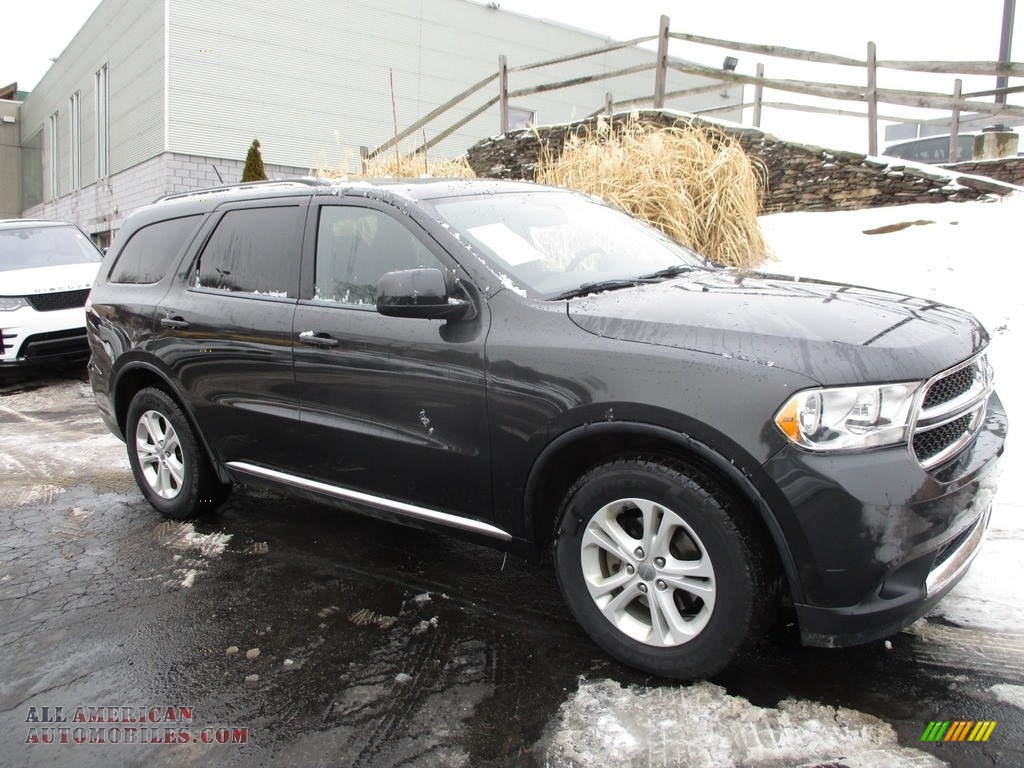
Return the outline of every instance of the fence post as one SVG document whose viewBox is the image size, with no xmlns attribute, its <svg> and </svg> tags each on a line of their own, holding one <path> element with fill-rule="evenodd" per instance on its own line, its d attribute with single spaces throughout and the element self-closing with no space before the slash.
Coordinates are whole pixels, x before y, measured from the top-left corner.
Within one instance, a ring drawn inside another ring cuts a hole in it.
<svg viewBox="0 0 1024 768">
<path fill-rule="evenodd" d="M 656 67 L 654 99 L 653 104 L 654 109 L 664 109 L 664 99 L 666 87 L 667 61 L 669 34 L 669 16 L 661 15 L 660 22 Z"/>
<path fill-rule="evenodd" d="M 961 92 L 962 94 L 962 80 L 958 78 L 954 81 L 953 101 L 954 101 L 950 124 L 949 153 L 947 162 L 955 164 L 958 160 L 958 138 Z"/>
<path fill-rule="evenodd" d="M 761 119 L 763 92 L 763 86 L 761 81 L 764 75 L 764 67 L 762 63 L 756 64 L 756 71 L 755 75 L 758 80 L 754 87 L 753 118 L 753 126 L 759 128 L 761 124 Z"/>
<path fill-rule="evenodd" d="M 509 128 L 508 78 L 507 56 L 503 55 L 499 55 L 499 89 L 500 111 L 500 132 L 503 134 L 508 132 Z"/>
<path fill-rule="evenodd" d="M 869 133 L 868 138 L 868 154 L 873 156 L 878 154 L 877 135 L 877 124 L 878 120 L 877 113 L 876 74 L 876 47 L 874 42 L 867 42 L 867 88 L 868 124 Z"/>
<path fill-rule="evenodd" d="M 1004 0 L 999 55 L 1000 64 L 1010 62 L 1011 48 L 1014 26 L 1015 0 Z M 996 90 L 1008 88 L 1008 78 L 1004 75 L 999 75 L 996 80 Z M 1006 104 L 1007 93 L 995 93 L 995 103 Z"/>
<path fill-rule="evenodd" d="M 365 174 L 367 170 L 367 166 L 369 158 L 369 148 L 366 146 L 359 146 L 360 159 L 361 173 Z"/>
<path fill-rule="evenodd" d="M 613 96 L 611 92 L 607 92 L 606 97 L 605 108 L 606 114 L 609 118 L 613 115 L 614 111 L 614 105 Z"/>
</svg>

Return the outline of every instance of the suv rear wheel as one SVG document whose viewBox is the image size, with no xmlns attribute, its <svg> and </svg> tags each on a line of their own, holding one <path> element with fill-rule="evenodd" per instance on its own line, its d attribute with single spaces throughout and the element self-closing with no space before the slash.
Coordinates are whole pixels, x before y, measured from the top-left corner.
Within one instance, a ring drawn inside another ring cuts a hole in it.
<svg viewBox="0 0 1024 768">
<path fill-rule="evenodd" d="M 764 534 L 715 479 L 696 468 L 678 462 L 626 458 L 599 466 L 582 477 L 566 496 L 555 544 L 555 561 L 561 590 L 574 615 L 594 641 L 616 658 L 651 674 L 684 679 L 710 676 L 723 668 L 759 636 L 778 605 L 778 581 Z"/>
<path fill-rule="evenodd" d="M 128 410 L 125 434 L 130 464 L 138 486 L 151 505 L 165 517 L 175 519 L 189 518 L 217 508 L 228 496 L 231 486 L 219 481 L 192 426 L 175 401 L 161 389 L 151 387 L 140 390 L 133 398 Z"/>
</svg>

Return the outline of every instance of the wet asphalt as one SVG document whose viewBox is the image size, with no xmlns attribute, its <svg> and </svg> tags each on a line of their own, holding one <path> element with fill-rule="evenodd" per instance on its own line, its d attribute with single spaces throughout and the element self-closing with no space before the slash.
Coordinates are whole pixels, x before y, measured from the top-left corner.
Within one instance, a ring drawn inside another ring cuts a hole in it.
<svg viewBox="0 0 1024 768">
<path fill-rule="evenodd" d="M 137 492 L 120 445 L 112 443 L 96 413 L 82 367 L 0 380 L 0 765 L 451 766 L 545 766 L 544 735 L 582 676 L 648 688 L 680 685 L 635 673 L 608 658 L 582 634 L 561 600 L 551 568 L 437 535 L 258 490 L 237 487 L 218 515 L 191 525 L 162 521 Z M 1024 712 L 983 693 L 995 683 L 1024 684 L 1024 648 L 992 649 L 966 635 L 941 653 L 911 630 L 883 642 L 846 650 L 805 649 L 785 618 L 759 651 L 711 681 L 759 706 L 775 706 L 787 697 L 856 709 L 892 724 L 901 745 L 922 749 L 956 766 L 1024 765 Z M 74 724 L 36 722 L 83 707 L 191 708 L 191 721 L 150 725 L 183 734 L 184 744 L 33 744 L 32 739 Z M 996 720 L 999 728 L 986 744 L 922 744 L 919 739 L 928 720 Z M 195 744 L 191 737 L 206 728 L 244 731 L 245 744 Z"/>
</svg>

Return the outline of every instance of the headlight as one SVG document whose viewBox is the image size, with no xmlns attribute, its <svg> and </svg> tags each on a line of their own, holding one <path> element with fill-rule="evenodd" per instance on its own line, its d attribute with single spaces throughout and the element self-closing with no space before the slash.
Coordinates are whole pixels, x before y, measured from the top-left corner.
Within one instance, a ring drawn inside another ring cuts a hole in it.
<svg viewBox="0 0 1024 768">
<path fill-rule="evenodd" d="M 28 302 L 22 297 L 0 297 L 0 311 L 12 311 L 29 306 Z"/>
<path fill-rule="evenodd" d="M 922 381 L 898 384 L 807 390 L 793 395 L 779 411 L 775 418 L 776 426 L 793 442 L 805 448 L 818 451 L 853 450 L 901 443 L 908 439 L 915 397 L 923 385 Z"/>
</svg>

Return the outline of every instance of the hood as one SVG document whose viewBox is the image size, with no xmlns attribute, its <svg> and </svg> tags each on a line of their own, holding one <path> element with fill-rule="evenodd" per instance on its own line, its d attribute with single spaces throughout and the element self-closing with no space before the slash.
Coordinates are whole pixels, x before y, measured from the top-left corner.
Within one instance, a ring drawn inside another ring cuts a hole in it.
<svg viewBox="0 0 1024 768">
<path fill-rule="evenodd" d="M 4 271 L 0 272 L 0 296 L 27 296 L 36 294 L 87 289 L 91 289 L 101 264 L 97 261 L 93 263 L 82 263 Z"/>
<path fill-rule="evenodd" d="M 701 269 L 670 281 L 588 296 L 568 303 L 568 315 L 577 326 L 593 334 L 627 341 L 674 347 L 782 367 L 829 385 L 925 379 L 973 355 L 986 345 L 989 337 L 979 322 L 965 311 L 934 302 L 871 289 L 771 275 Z"/>
</svg>

